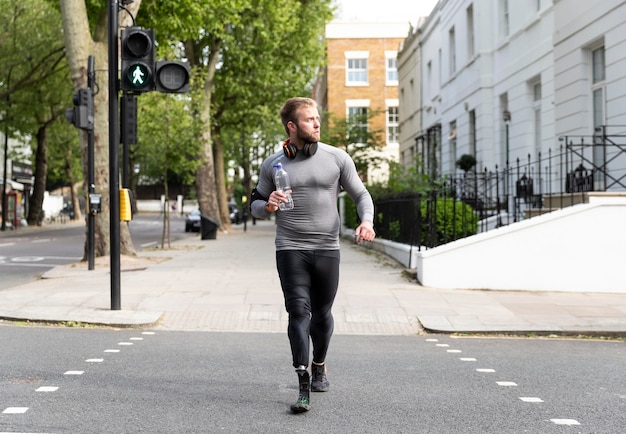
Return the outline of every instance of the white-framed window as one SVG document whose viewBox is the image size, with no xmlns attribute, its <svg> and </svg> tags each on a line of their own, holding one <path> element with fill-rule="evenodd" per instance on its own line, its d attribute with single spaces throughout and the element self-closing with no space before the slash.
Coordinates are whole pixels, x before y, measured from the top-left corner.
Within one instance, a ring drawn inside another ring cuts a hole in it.
<svg viewBox="0 0 626 434">
<path fill-rule="evenodd" d="M 470 4 L 466 10 L 467 34 L 466 38 L 467 42 L 467 50 L 468 60 L 470 60 L 474 57 L 475 53 L 475 46 L 474 23 L 474 19 L 473 4 Z"/>
<path fill-rule="evenodd" d="M 432 60 L 427 61 L 426 76 L 426 83 L 427 85 L 424 90 L 424 96 L 426 101 L 429 101 L 431 97 L 433 85 L 432 68 Z"/>
<path fill-rule="evenodd" d="M 499 96 L 500 102 L 500 110 L 502 114 L 501 147 L 501 157 L 500 159 L 501 163 L 500 168 L 506 168 L 509 161 L 510 163 L 510 132 L 511 114 L 509 110 L 508 93 L 504 93 Z"/>
<path fill-rule="evenodd" d="M 510 22 L 509 1 L 507 0 L 500 0 L 501 10 L 501 26 L 502 36 L 505 38 L 510 35 Z"/>
<path fill-rule="evenodd" d="M 477 156 L 477 149 L 476 143 L 477 145 L 476 128 L 476 114 L 475 110 L 470 110 L 469 113 L 469 154 L 476 158 Z"/>
<path fill-rule="evenodd" d="M 350 143 L 366 143 L 367 141 L 370 100 L 346 100 L 346 118 L 348 130 L 348 139 Z"/>
<path fill-rule="evenodd" d="M 450 169 L 451 174 L 455 169 L 456 165 L 457 151 L 457 125 L 456 121 L 449 122 L 449 134 L 448 138 L 449 150 L 449 155 L 450 159 L 449 162 L 451 170 Z"/>
<path fill-rule="evenodd" d="M 449 70 L 451 76 L 456 72 L 456 52 L 455 33 L 455 29 L 453 26 L 449 31 Z"/>
<path fill-rule="evenodd" d="M 532 84 L 533 100 L 532 104 L 533 108 L 534 116 L 534 131 L 535 159 L 538 159 L 539 155 L 541 151 L 541 140 L 542 142 L 541 128 L 542 122 L 541 109 L 542 89 L 541 82 L 536 82 Z"/>
<path fill-rule="evenodd" d="M 595 129 L 605 124 L 606 84 L 605 80 L 606 78 L 605 49 L 604 45 L 591 48 L 591 81 L 593 128 Z M 593 146 L 593 163 L 595 167 L 599 167 L 603 165 L 605 160 L 605 146 Z M 604 189 L 603 177 L 601 175 L 598 180 L 594 180 L 594 187 L 600 190 Z"/>
<path fill-rule="evenodd" d="M 438 51 L 438 63 L 437 68 L 438 78 L 437 76 L 438 82 L 438 88 L 441 88 L 442 82 L 443 67 L 442 60 L 442 50 L 441 47 Z"/>
<path fill-rule="evenodd" d="M 369 52 L 364 51 L 345 52 L 346 62 L 346 85 L 351 86 L 361 86 L 368 85 L 368 64 Z"/>
<path fill-rule="evenodd" d="M 399 143 L 399 111 L 397 105 L 387 106 L 387 143 Z"/>
<path fill-rule="evenodd" d="M 398 72 L 397 51 L 385 51 L 386 65 L 386 85 L 391 86 L 398 86 Z"/>
</svg>

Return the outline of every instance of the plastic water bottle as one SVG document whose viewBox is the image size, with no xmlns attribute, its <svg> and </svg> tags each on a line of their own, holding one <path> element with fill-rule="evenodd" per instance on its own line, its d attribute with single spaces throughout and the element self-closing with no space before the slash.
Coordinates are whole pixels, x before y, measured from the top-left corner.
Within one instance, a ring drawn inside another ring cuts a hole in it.
<svg viewBox="0 0 626 434">
<path fill-rule="evenodd" d="M 294 208 L 293 200 L 291 194 L 291 188 L 288 174 L 283 168 L 282 163 L 277 163 L 279 164 L 274 165 L 275 173 L 274 175 L 276 190 L 285 193 L 287 198 L 288 202 L 279 202 L 279 210 L 290 210 Z"/>
</svg>

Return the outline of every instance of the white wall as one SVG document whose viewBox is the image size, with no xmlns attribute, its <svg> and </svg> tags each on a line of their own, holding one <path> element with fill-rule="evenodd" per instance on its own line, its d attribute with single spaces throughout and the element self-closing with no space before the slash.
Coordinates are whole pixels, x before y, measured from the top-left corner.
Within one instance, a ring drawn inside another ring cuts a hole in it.
<svg viewBox="0 0 626 434">
<path fill-rule="evenodd" d="M 578 205 L 457 241 L 432 249 L 417 254 L 417 276 L 421 284 L 429 287 L 453 289 L 458 288 L 473 289 L 552 291 L 611 292 L 626 293 L 626 280 L 624 276 L 624 247 L 626 243 L 626 193 L 613 196 L 590 193 L 590 203 Z"/>
</svg>

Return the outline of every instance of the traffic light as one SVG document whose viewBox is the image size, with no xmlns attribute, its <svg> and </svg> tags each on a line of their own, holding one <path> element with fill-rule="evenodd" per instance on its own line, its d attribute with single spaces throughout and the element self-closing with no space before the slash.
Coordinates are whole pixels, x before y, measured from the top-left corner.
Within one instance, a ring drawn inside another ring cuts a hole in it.
<svg viewBox="0 0 626 434">
<path fill-rule="evenodd" d="M 74 108 L 66 110 L 66 120 L 73 124 L 76 127 L 80 129 L 93 131 L 94 127 L 94 110 L 93 91 L 89 87 L 84 89 L 79 89 L 73 96 L 73 100 Z"/>
<path fill-rule="evenodd" d="M 121 59 L 122 57 L 121 89 L 126 91 L 145 92 L 154 90 L 154 68 L 155 56 L 154 31 L 151 29 L 143 29 L 139 27 L 128 27 L 121 30 Z"/>
<path fill-rule="evenodd" d="M 165 93 L 184 93 L 189 92 L 190 70 L 189 62 L 181 62 L 160 60 L 156 62 L 155 67 L 156 74 L 155 87 L 157 91 Z"/>
</svg>

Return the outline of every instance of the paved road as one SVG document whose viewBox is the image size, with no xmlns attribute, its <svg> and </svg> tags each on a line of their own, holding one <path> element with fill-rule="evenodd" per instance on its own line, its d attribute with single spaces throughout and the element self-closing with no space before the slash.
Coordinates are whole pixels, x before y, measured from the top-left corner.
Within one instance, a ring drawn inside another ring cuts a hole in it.
<svg viewBox="0 0 626 434">
<path fill-rule="evenodd" d="M 3 354 L 0 363 L 0 432 L 61 433 L 118 433 L 122 432 L 171 433 L 295 433 L 621 433 L 626 426 L 626 386 L 623 374 L 624 344 L 619 342 L 579 340 L 456 338 L 445 335 L 411 336 L 334 336 L 328 361 L 331 391 L 314 395 L 312 412 L 292 416 L 288 408 L 298 393 L 285 333 L 256 333 L 169 332 L 158 330 L 111 330 L 0 326 Z"/>
</svg>

